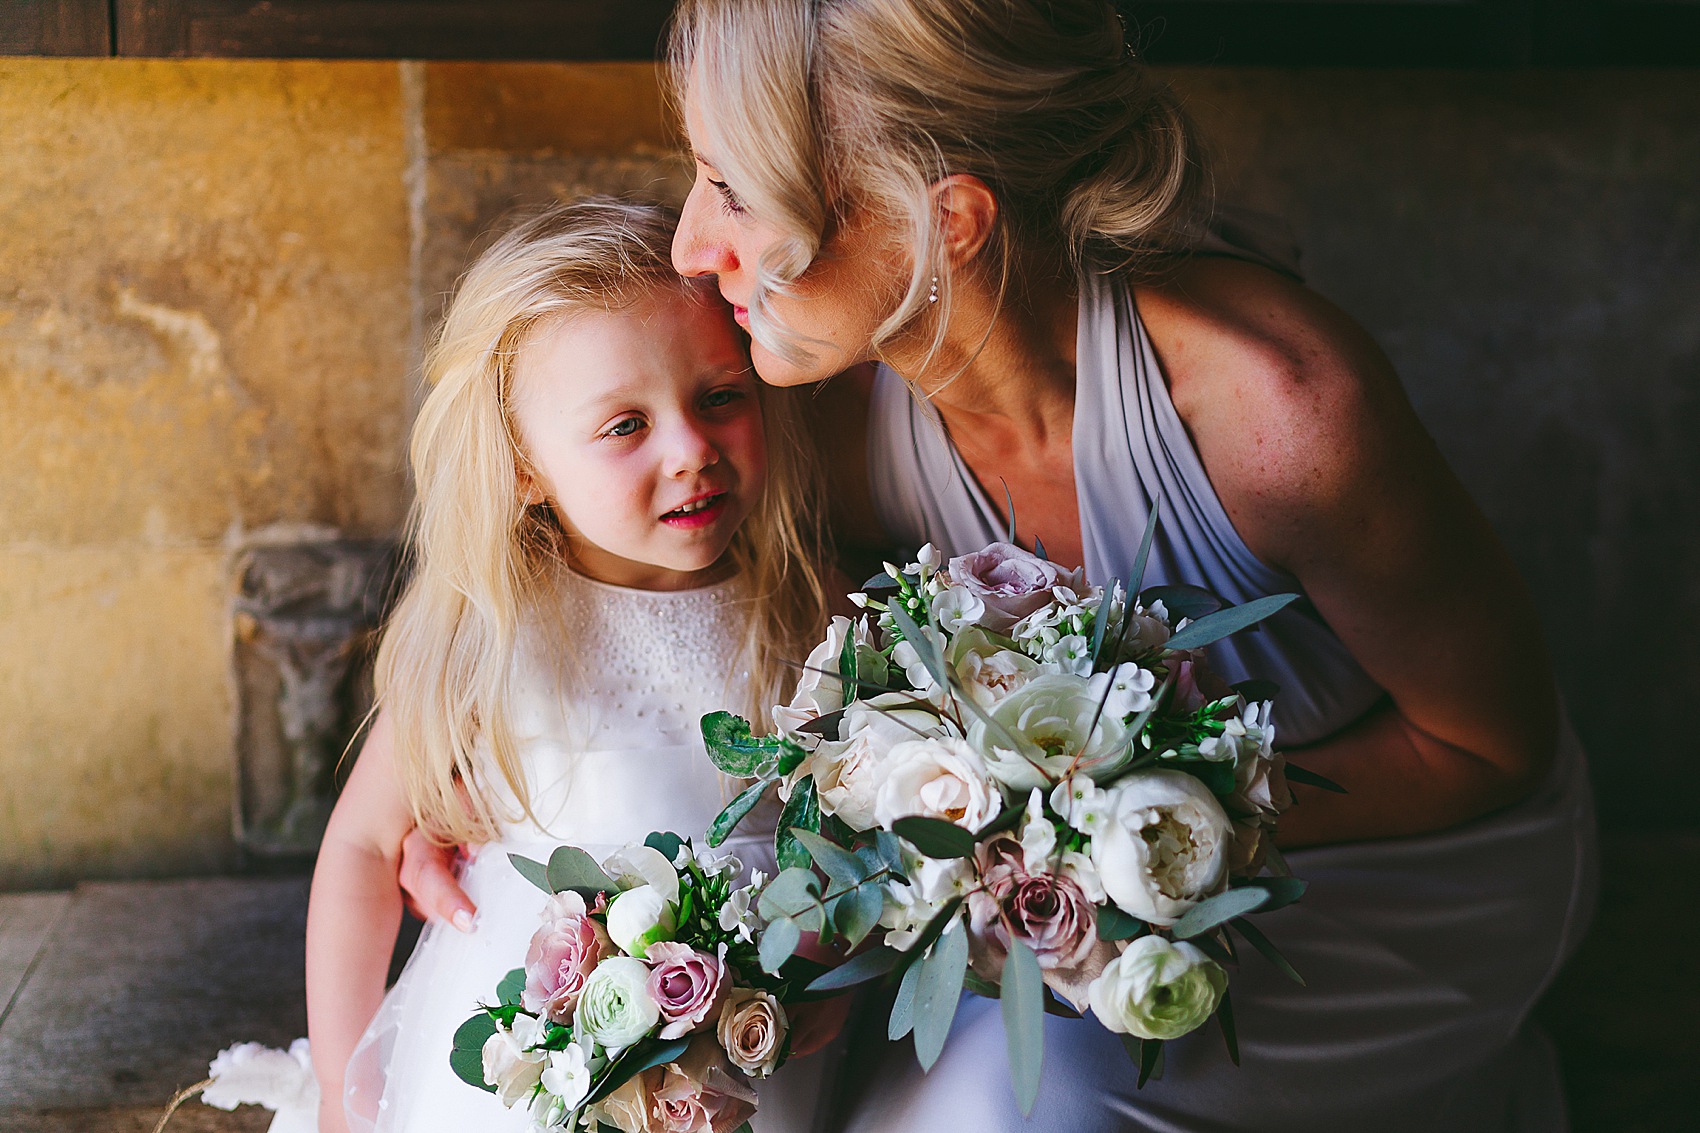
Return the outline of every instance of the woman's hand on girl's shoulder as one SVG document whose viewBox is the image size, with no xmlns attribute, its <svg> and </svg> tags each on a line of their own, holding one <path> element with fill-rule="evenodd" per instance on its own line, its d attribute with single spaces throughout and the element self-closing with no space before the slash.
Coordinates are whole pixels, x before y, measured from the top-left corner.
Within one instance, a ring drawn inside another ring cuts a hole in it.
<svg viewBox="0 0 1700 1133">
<path fill-rule="evenodd" d="M 1321 296 L 1266 269 L 1233 261 L 1202 258 L 1159 287 L 1139 291 L 1137 300 L 1168 380 L 1173 402 L 1194 441 L 1216 493 L 1246 545 L 1261 561 L 1292 574 L 1356 659 L 1390 694 L 1423 761 L 1474 761 L 1460 778 L 1477 797 L 1461 811 L 1493 809 L 1527 793 L 1548 768 L 1556 737 L 1556 701 L 1536 610 L 1508 555 L 1416 416 L 1387 358 L 1363 329 Z"/>
</svg>

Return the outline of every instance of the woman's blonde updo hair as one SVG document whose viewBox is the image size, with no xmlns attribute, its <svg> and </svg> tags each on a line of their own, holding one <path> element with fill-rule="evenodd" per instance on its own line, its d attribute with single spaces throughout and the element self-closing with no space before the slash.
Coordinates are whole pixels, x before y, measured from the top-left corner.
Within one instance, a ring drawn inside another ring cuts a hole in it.
<svg viewBox="0 0 1700 1133">
<path fill-rule="evenodd" d="M 876 349 L 926 310 L 934 276 L 938 279 L 941 313 L 948 319 L 949 277 L 928 187 L 951 174 L 973 174 L 990 186 L 1000 203 L 1000 226 L 992 247 L 1006 285 L 1013 271 L 1038 268 L 1113 271 L 1142 268 L 1192 242 L 1198 229 L 1205 180 L 1194 132 L 1171 92 L 1130 55 L 1123 23 L 1109 0 L 680 0 L 669 45 L 674 101 L 693 98 L 705 136 L 700 145 L 752 213 L 783 234 L 760 258 L 750 308 L 754 333 L 774 352 L 796 362 L 810 357 L 805 342 L 776 324 L 763 302 L 768 292 L 787 293 L 851 210 L 863 209 L 909 233 L 915 259 L 905 296 L 875 334 Z"/>
<path fill-rule="evenodd" d="M 518 471 L 526 459 L 510 412 L 515 364 L 523 345 L 544 325 L 576 315 L 625 311 L 661 289 L 692 289 L 672 268 L 669 256 L 678 213 L 669 207 L 614 198 L 594 198 L 547 209 L 518 223 L 487 249 L 465 273 L 425 360 L 429 388 L 413 430 L 410 456 L 418 490 L 408 525 L 413 574 L 386 630 L 377 661 L 377 694 L 394 727 L 396 771 L 416 823 L 441 841 L 488 841 L 500 824 L 530 813 L 529 796 L 508 723 L 509 679 L 521 624 L 546 623 L 565 562 L 565 538 L 550 504 L 525 504 Z M 756 683 L 755 704 L 775 703 L 785 658 L 804 654 L 827 618 L 817 474 L 792 391 L 760 387 L 769 459 L 767 489 L 729 548 L 756 605 L 747 644 Z M 558 643 L 569 657 L 574 643 Z"/>
</svg>

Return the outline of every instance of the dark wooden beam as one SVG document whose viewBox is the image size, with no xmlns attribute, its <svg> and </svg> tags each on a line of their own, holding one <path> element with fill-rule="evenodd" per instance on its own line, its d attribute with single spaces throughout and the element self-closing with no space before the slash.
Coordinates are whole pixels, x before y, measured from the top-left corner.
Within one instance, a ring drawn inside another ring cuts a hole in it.
<svg viewBox="0 0 1700 1133">
<path fill-rule="evenodd" d="M 275 0 L 116 0 L 117 54 L 148 57 L 391 58 L 518 60 L 653 59 L 673 0 Z"/>
<path fill-rule="evenodd" d="M 108 0 L 0 0 L 0 55 L 67 56 L 108 56 L 113 51 Z"/>
</svg>

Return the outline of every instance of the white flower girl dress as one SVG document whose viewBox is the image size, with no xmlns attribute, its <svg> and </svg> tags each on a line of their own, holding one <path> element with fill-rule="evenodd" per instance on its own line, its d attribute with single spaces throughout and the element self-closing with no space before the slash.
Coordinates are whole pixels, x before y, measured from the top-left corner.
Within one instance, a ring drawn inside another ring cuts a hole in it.
<svg viewBox="0 0 1700 1133">
<path fill-rule="evenodd" d="M 560 597 L 559 633 L 528 629 L 513 674 L 511 722 L 541 828 L 527 821 L 504 829 L 500 841 L 480 847 L 460 879 L 479 911 L 472 934 L 434 923 L 427 926 L 401 977 L 387 996 L 350 1061 L 345 1099 L 355 1133 L 492 1133 L 529 1128 L 524 1106 L 508 1111 L 494 1096 L 463 1083 L 448 1067 L 454 1032 L 508 971 L 522 965 L 546 897 L 511 866 L 510 852 L 543 861 L 561 843 L 579 846 L 598 859 L 657 830 L 673 831 L 702 845 L 703 833 L 732 794 L 703 751 L 699 723 L 702 714 L 726 708 L 744 710 L 750 684 L 743 648 L 749 606 L 738 579 L 684 592 L 628 590 L 567 574 Z M 807 1133 L 813 1125 L 821 1057 L 791 1063 L 760 1085 L 756 1133 Z M 772 873 L 771 843 L 752 831 L 727 845 L 746 865 Z M 555 679 L 562 666 L 543 661 L 557 650 L 575 659 L 564 680 Z"/>
</svg>

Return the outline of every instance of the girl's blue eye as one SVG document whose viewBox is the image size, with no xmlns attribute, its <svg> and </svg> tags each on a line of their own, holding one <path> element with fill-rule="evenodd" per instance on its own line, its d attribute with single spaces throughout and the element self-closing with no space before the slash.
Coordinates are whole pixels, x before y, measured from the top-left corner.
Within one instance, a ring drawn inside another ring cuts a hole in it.
<svg viewBox="0 0 1700 1133">
<path fill-rule="evenodd" d="M 642 425 L 641 419 L 634 416 L 622 420 L 609 429 L 607 435 L 618 437 L 625 437 L 633 435 Z"/>
<path fill-rule="evenodd" d="M 712 409 L 723 408 L 742 398 L 743 394 L 739 391 L 731 389 L 721 389 L 712 391 L 705 396 L 703 400 L 704 407 Z"/>
</svg>

